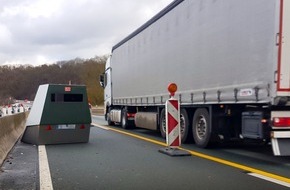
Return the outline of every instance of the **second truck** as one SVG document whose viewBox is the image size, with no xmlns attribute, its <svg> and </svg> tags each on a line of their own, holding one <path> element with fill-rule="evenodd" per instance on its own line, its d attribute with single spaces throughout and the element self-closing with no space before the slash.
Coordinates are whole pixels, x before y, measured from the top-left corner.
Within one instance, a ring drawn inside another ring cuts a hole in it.
<svg viewBox="0 0 290 190">
<path fill-rule="evenodd" d="M 248 140 L 266 143 L 270 142 L 273 149 L 274 155 L 290 155 L 290 0 L 236 0 L 232 1 L 224 0 L 175 0 L 151 19 L 112 48 L 112 53 L 107 61 L 105 73 L 100 77 L 100 82 L 105 90 L 105 116 L 109 124 L 121 124 L 122 128 L 137 127 L 160 131 L 164 138 L 166 133 L 164 102 L 169 98 L 167 86 L 171 81 L 178 85 L 176 96 L 180 103 L 180 115 L 181 137 L 182 143 L 193 137 L 196 146 L 204 148 L 219 141 Z"/>
</svg>

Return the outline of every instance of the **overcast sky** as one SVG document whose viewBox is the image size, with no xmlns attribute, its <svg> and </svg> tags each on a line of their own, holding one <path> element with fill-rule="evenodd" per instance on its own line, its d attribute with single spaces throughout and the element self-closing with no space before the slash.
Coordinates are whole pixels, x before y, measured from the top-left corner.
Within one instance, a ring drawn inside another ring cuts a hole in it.
<svg viewBox="0 0 290 190">
<path fill-rule="evenodd" d="M 113 45 L 120 41 L 173 1 L 174 0 L 0 0 L 0 65 L 15 64 L 28 64 L 33 65 L 50 64 L 57 61 L 73 59 L 77 57 L 85 59 L 109 54 Z"/>
</svg>

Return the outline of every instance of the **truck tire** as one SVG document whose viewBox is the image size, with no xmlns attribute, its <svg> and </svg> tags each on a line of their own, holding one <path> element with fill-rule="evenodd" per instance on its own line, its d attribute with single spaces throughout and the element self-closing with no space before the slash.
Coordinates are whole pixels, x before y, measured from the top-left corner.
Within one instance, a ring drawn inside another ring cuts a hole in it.
<svg viewBox="0 0 290 190">
<path fill-rule="evenodd" d="M 106 111 L 106 114 L 105 112 L 104 117 L 105 121 L 108 121 L 108 112 Z M 107 110 L 109 109 L 105 109 Z"/>
<path fill-rule="evenodd" d="M 181 109 L 180 112 L 180 125 L 181 141 L 182 143 L 186 142 L 187 138 L 188 138 L 189 128 L 189 122 L 188 115 L 185 109 Z M 166 138 L 166 122 L 165 109 L 162 109 L 160 117 L 160 132 L 162 137 L 165 138 Z"/>
<path fill-rule="evenodd" d="M 107 119 L 107 124 L 111 126 L 112 125 L 114 125 L 114 122 L 112 122 L 110 116 L 108 116 Z"/>
<path fill-rule="evenodd" d="M 209 144 L 211 135 L 210 132 L 210 118 L 207 109 L 203 108 L 199 108 L 195 111 L 193 119 L 192 126 L 193 137 L 196 145 L 201 148 L 206 148 Z"/>
<path fill-rule="evenodd" d="M 110 114 L 110 108 L 106 114 L 107 122 L 107 123 L 109 126 L 112 125 L 114 125 L 114 122 L 111 121 Z"/>
<path fill-rule="evenodd" d="M 160 116 L 160 132 L 162 137 L 165 138 L 166 138 L 166 118 L 165 113 L 165 109 L 166 108 L 162 109 Z"/>
<path fill-rule="evenodd" d="M 180 129 L 181 139 L 181 143 L 185 143 L 187 141 L 189 132 L 189 122 L 188 115 L 185 109 L 181 109 L 180 112 Z"/>
<path fill-rule="evenodd" d="M 126 109 L 122 109 L 121 118 L 121 127 L 124 129 L 128 129 L 129 127 L 129 125 L 127 115 L 127 110 Z"/>
</svg>

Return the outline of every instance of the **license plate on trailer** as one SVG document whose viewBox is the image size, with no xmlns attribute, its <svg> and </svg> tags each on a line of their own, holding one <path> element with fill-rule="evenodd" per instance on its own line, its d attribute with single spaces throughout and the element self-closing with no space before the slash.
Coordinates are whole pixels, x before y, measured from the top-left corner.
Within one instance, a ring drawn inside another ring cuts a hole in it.
<svg viewBox="0 0 290 190">
<path fill-rule="evenodd" d="M 58 125 L 57 129 L 75 129 L 76 127 L 76 125 L 74 124 L 66 124 L 64 125 Z"/>
</svg>

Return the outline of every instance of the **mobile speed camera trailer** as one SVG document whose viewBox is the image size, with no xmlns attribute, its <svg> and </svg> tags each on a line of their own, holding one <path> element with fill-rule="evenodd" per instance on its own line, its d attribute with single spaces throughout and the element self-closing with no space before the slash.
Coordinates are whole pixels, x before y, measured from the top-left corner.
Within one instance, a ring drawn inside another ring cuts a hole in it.
<svg viewBox="0 0 290 190">
<path fill-rule="evenodd" d="M 180 103 L 180 117 L 181 139 L 183 143 L 192 136 L 196 145 L 204 148 L 215 142 L 237 140 L 247 140 L 266 143 L 270 141 L 275 155 L 290 155 L 290 0 L 239 0 L 231 1 L 221 0 L 217 1 L 207 0 L 175 0 L 155 16 L 112 48 L 112 53 L 106 64 L 105 72 L 100 78 L 100 83 L 104 87 L 105 109 L 105 117 L 109 124 L 120 124 L 124 128 L 132 126 L 154 130 L 160 130 L 164 138 L 166 133 L 164 103 L 169 97 L 165 87 L 171 82 L 177 83 L 179 89 L 176 95 Z"/>
<path fill-rule="evenodd" d="M 27 143 L 39 145 L 50 144 L 73 143 L 89 142 L 90 127 L 91 121 L 91 116 L 88 104 L 86 88 L 85 86 L 77 85 L 62 85 L 46 84 L 44 85 L 40 85 L 37 92 L 32 108 L 27 119 L 26 129 L 22 138 L 22 141 Z"/>
</svg>

